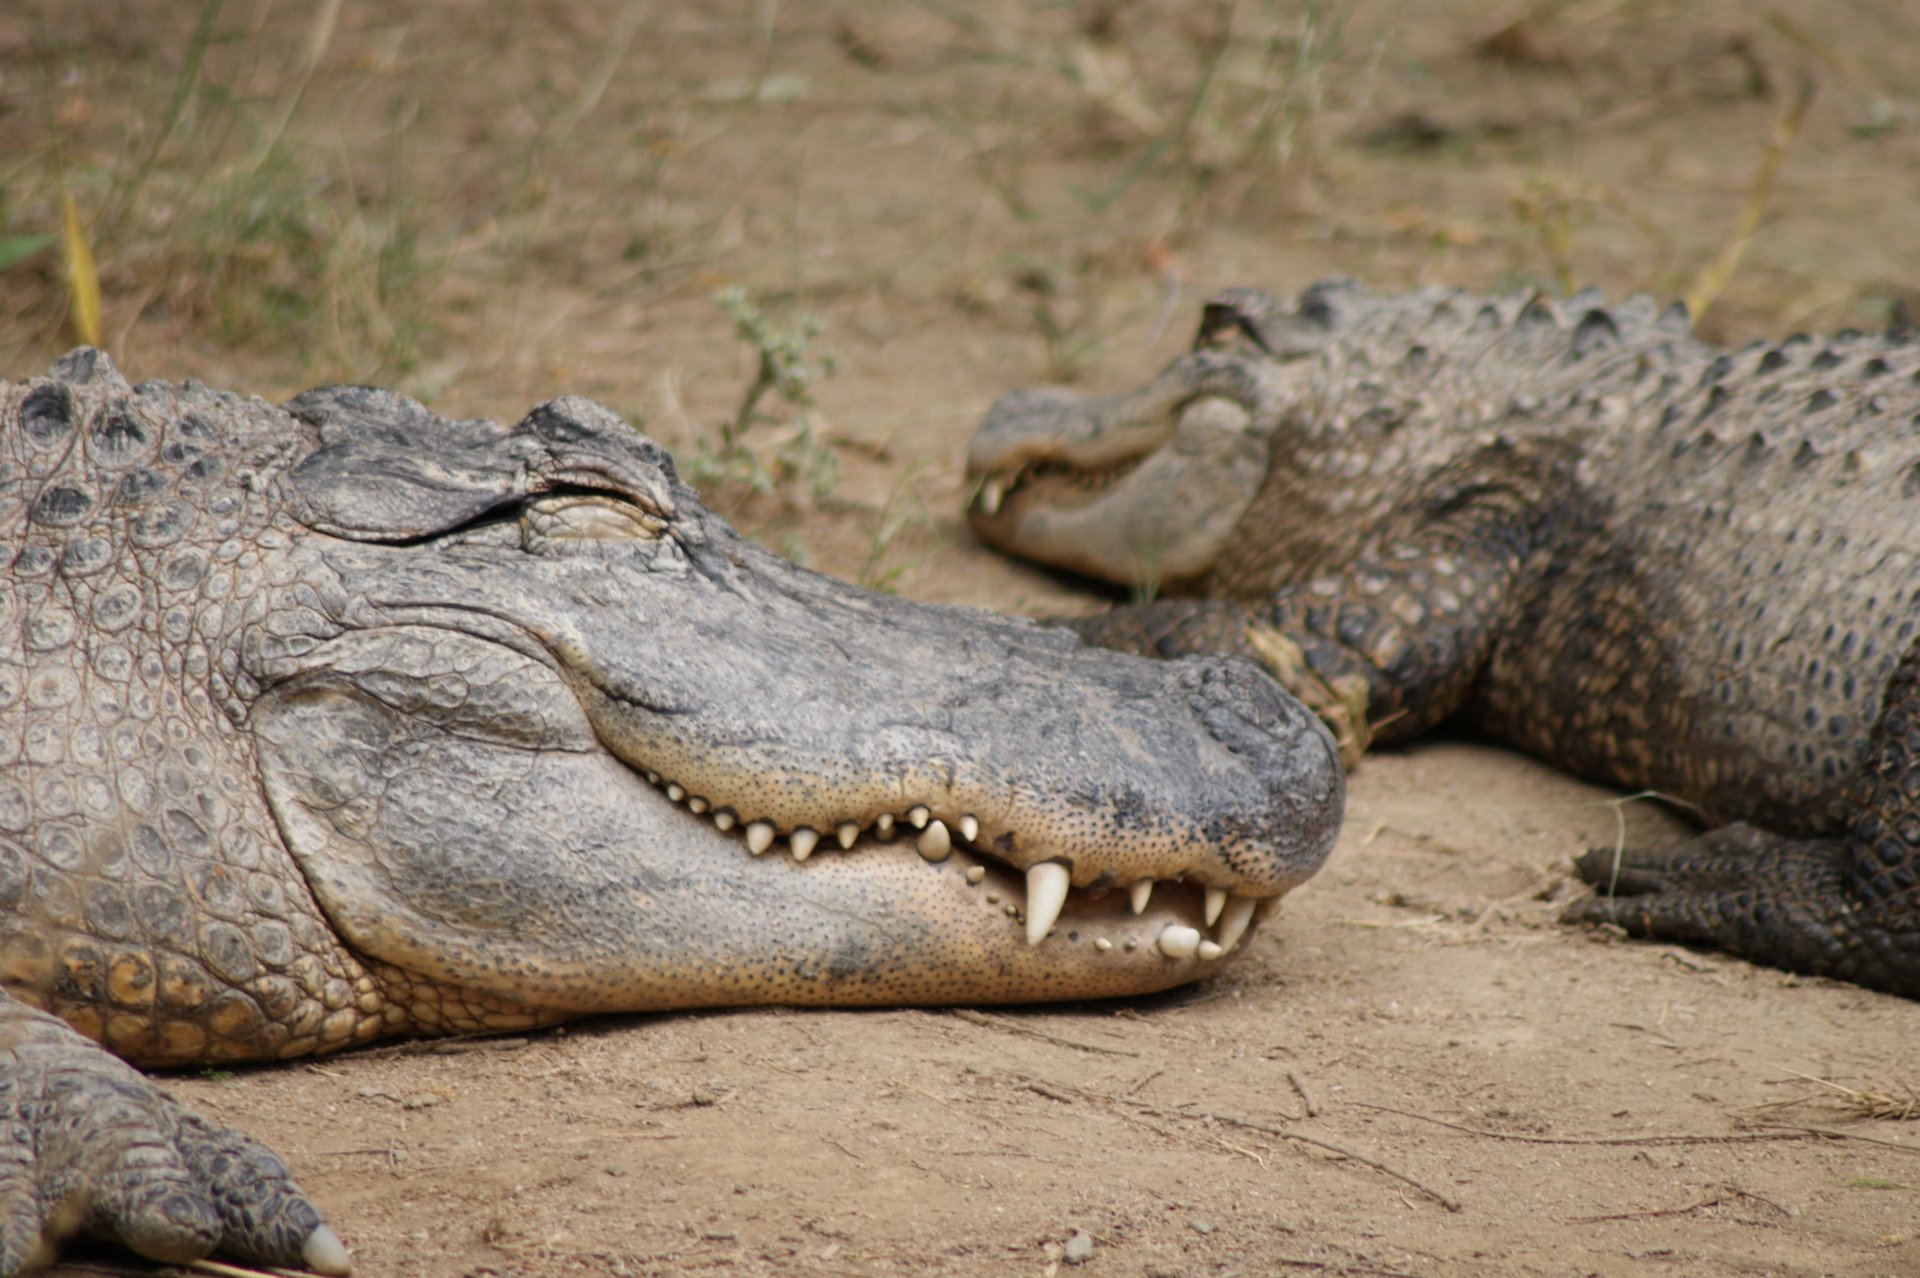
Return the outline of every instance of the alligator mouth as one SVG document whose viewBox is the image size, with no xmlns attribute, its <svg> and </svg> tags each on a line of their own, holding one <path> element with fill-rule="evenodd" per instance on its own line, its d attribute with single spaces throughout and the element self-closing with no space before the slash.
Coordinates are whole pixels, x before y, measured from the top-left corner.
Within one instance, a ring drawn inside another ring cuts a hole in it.
<svg viewBox="0 0 1920 1278">
<path fill-rule="evenodd" d="M 989 520 L 997 518 L 1010 498 L 1039 498 L 1058 509 L 1071 510 L 1090 505 L 1137 470 L 1150 453 L 1143 453 L 1100 468 L 1085 468 L 1057 458 L 1032 459 L 986 473 L 978 479 L 969 509 L 976 515 Z"/>
<path fill-rule="evenodd" d="M 994 836 L 975 815 L 939 813 L 925 803 L 910 804 L 898 813 L 884 812 L 865 822 L 852 820 L 784 828 L 766 817 L 744 815 L 728 804 L 719 805 L 650 769 L 640 774 L 674 804 L 703 819 L 753 857 L 784 855 L 801 864 L 813 857 L 847 855 L 910 846 L 931 871 L 956 874 L 991 907 L 1001 907 L 1011 922 L 1023 927 L 1029 947 L 1057 936 L 1063 913 L 1074 919 L 1063 939 L 1071 944 L 1088 944 L 1097 952 L 1132 952 L 1150 944 L 1168 959 L 1219 960 L 1235 949 L 1254 924 L 1271 916 L 1281 897 L 1239 894 L 1217 886 L 1144 877 L 1122 887 L 1109 873 L 1075 887 L 1071 863 L 1059 858 L 1034 861 L 1023 869 L 1017 862 L 1017 839 L 1011 831 Z M 1135 921 L 1155 899 L 1189 921 L 1165 923 L 1150 935 Z M 1116 908 L 1124 891 L 1127 910 Z"/>
</svg>

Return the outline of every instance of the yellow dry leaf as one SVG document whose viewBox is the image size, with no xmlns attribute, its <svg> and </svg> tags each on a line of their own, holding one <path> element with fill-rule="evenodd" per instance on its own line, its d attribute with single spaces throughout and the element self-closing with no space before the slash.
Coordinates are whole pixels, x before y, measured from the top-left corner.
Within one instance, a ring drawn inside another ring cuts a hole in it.
<svg viewBox="0 0 1920 1278">
<path fill-rule="evenodd" d="M 62 244 L 63 262 L 69 285 L 69 318 L 75 334 L 86 345 L 98 346 L 101 341 L 101 292 L 96 265 L 71 193 L 63 190 L 61 194 Z"/>
</svg>

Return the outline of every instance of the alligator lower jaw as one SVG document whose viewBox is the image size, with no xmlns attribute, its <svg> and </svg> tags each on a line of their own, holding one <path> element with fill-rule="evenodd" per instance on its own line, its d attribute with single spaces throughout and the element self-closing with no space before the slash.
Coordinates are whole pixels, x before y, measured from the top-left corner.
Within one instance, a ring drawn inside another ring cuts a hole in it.
<svg viewBox="0 0 1920 1278">
<path fill-rule="evenodd" d="M 1119 885 L 1102 883 L 1084 888 L 1072 887 L 1070 867 L 1058 860 L 1039 861 L 1022 872 L 979 843 L 980 825 L 974 815 L 937 814 L 925 805 L 912 805 L 899 815 L 883 814 L 866 827 L 855 821 L 832 823 L 825 831 L 801 825 L 783 831 L 765 819 L 743 819 L 730 807 L 714 807 L 709 800 L 650 770 L 641 774 L 668 799 L 740 842 L 742 852 L 757 857 L 773 852 L 803 863 L 816 855 L 856 855 L 882 846 L 893 850 L 909 842 L 928 867 L 957 873 L 991 905 L 1002 905 L 1011 923 L 1023 927 L 1029 947 L 1047 941 L 1070 902 L 1091 906 L 1122 891 Z M 1143 878 L 1125 886 L 1127 908 L 1110 910 L 1112 926 L 1103 931 L 1088 923 L 1086 939 L 1076 929 L 1070 939 L 1089 942 L 1096 951 L 1133 950 L 1150 943 L 1169 959 L 1219 960 L 1235 948 L 1253 925 L 1272 915 L 1280 897 L 1241 895 L 1219 887 Z M 1187 921 L 1165 924 L 1150 938 L 1127 924 L 1157 897 L 1164 909 L 1169 892 L 1181 903 L 1178 913 Z"/>
</svg>

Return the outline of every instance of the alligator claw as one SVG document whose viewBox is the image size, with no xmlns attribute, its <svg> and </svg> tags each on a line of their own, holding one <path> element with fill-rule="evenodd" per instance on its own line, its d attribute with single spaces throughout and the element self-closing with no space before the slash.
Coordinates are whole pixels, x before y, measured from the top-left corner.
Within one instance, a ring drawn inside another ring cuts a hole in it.
<svg viewBox="0 0 1920 1278">
<path fill-rule="evenodd" d="M 259 1264 L 302 1267 L 325 1274 L 348 1273 L 348 1252 L 271 1151 L 240 1132 L 211 1125 L 129 1067 L 51 1017 L 0 998 L 0 1275 L 21 1274 L 51 1259 L 67 1236 L 81 1232 L 117 1241 L 153 1260 L 179 1264 L 218 1252 Z"/>
</svg>

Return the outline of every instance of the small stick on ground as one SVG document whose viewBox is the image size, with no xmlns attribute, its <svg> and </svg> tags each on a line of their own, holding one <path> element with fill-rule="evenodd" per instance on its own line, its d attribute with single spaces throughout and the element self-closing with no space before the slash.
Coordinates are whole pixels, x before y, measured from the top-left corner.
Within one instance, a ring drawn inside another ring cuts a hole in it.
<svg viewBox="0 0 1920 1278">
<path fill-rule="evenodd" d="M 1053 1090 L 1069 1092 L 1088 1099 L 1129 1107 L 1166 1119 L 1214 1122 L 1260 1133 L 1278 1139 L 1309 1145 L 1361 1164 L 1402 1182 L 1438 1202 L 1450 1212 L 1459 1212 L 1463 1208 L 1458 1201 L 1403 1172 L 1379 1161 L 1328 1141 L 1292 1132 L 1261 1122 L 1215 1111 L 1193 1111 L 1168 1108 L 1132 1098 L 1061 1084 L 1043 1084 L 1051 1090 L 1040 1094 L 1050 1095 Z M 1035 1080 L 1015 1075 L 1030 1090 L 1035 1090 Z"/>
<path fill-rule="evenodd" d="M 1303 1078 L 1296 1071 L 1288 1071 L 1287 1075 L 1288 1081 L 1302 1100 L 1306 1116 L 1310 1118 L 1319 1116 L 1320 1111 L 1318 1102 L 1309 1090 Z"/>
<path fill-rule="evenodd" d="M 946 1014 L 975 1025 L 1019 1036 L 1032 1038 L 1082 1052 L 1133 1058 L 1140 1057 L 1138 1052 L 1083 1043 L 1059 1037 L 1004 1018 L 993 1017 L 965 1008 L 946 1009 Z"/>
<path fill-rule="evenodd" d="M 1919 1147 L 1836 1130 L 1797 1124 L 1768 1124 L 1769 1131 L 1719 1134 L 1664 1134 L 1635 1137 L 1558 1137 L 1536 1136 L 1477 1129 L 1427 1115 L 1392 1107 L 1356 1101 L 1347 1101 L 1351 1106 L 1393 1114 L 1444 1127 L 1477 1137 L 1521 1143 L 1567 1146 L 1650 1146 L 1749 1143 L 1825 1138 L 1873 1143 L 1910 1153 L 1920 1153 Z"/>
</svg>

